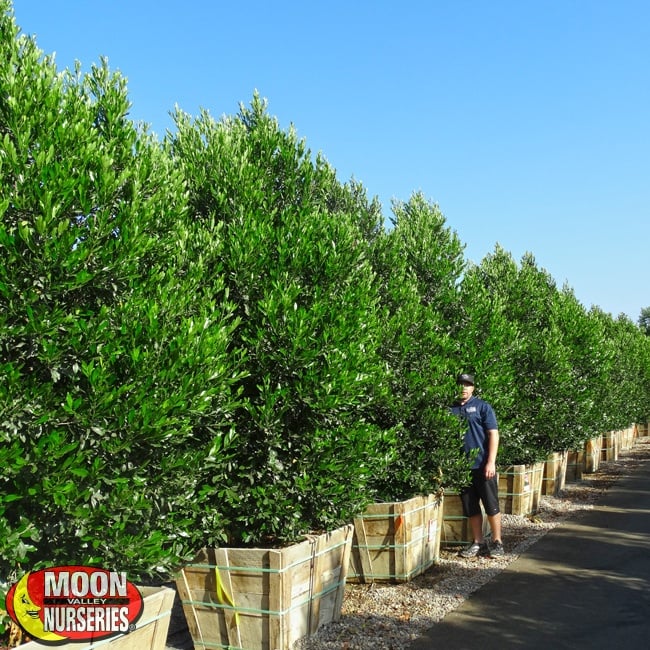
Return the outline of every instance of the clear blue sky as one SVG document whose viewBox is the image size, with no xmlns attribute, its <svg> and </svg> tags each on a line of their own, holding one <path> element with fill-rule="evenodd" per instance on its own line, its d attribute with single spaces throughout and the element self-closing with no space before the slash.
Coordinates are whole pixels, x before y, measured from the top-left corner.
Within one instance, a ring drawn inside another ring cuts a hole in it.
<svg viewBox="0 0 650 650">
<path fill-rule="evenodd" d="M 173 127 L 169 114 L 175 105 L 192 114 L 205 107 L 215 118 L 236 113 L 240 103 L 249 104 L 255 90 L 268 100 L 270 113 L 286 128 L 292 123 L 313 152 L 322 151 L 343 182 L 353 177 L 380 199 L 388 216 L 391 199 L 407 200 L 415 190 L 437 203 L 466 247 L 466 258 L 479 262 L 498 243 L 518 260 L 529 251 L 560 285 L 569 284 L 585 307 L 595 304 L 615 316 L 625 312 L 635 323 L 643 307 L 650 305 L 650 3 L 645 0 L 327 0 L 221 2 L 217 0 L 113 0 L 107 3 L 75 0 L 13 0 L 17 24 L 65 69 L 79 59 L 85 71 L 103 55 L 127 77 L 133 119 L 148 123 L 159 136 Z"/>
</svg>

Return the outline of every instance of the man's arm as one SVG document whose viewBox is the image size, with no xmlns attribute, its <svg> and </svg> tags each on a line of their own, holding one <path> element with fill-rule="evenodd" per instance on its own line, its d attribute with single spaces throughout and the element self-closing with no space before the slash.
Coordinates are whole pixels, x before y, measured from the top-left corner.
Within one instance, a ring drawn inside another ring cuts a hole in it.
<svg viewBox="0 0 650 650">
<path fill-rule="evenodd" d="M 496 474 L 496 463 L 499 441 L 499 431 L 496 429 L 490 429 L 488 432 L 488 450 L 487 459 L 485 467 L 485 478 L 493 478 Z"/>
</svg>

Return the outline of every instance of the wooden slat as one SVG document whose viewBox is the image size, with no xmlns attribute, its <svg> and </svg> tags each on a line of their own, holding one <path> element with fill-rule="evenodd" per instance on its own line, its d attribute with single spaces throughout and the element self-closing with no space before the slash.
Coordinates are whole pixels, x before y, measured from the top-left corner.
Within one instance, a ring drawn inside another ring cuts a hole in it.
<svg viewBox="0 0 650 650">
<path fill-rule="evenodd" d="M 373 565 L 369 547 L 369 542 L 366 530 L 366 520 L 362 517 L 355 517 L 353 521 L 354 523 L 355 537 L 353 538 L 354 550 L 352 555 L 357 561 L 358 566 L 351 566 L 351 573 L 355 578 L 358 576 L 369 576 L 374 574 Z M 353 561 L 350 565 L 354 565 Z"/>
<path fill-rule="evenodd" d="M 600 463 L 602 450 L 603 440 L 603 436 L 597 436 L 588 440 L 585 444 L 585 473 L 594 473 L 598 471 Z"/>
<path fill-rule="evenodd" d="M 584 450 L 569 450 L 567 453 L 567 460 L 566 481 L 573 482 L 581 480 L 584 472 L 585 461 L 584 456 Z"/>
</svg>

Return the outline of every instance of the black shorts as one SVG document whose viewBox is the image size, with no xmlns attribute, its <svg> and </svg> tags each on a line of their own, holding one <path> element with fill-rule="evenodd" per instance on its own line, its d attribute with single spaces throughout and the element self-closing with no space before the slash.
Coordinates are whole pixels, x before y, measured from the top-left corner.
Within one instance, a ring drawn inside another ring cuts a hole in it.
<svg viewBox="0 0 650 650">
<path fill-rule="evenodd" d="M 472 484 L 461 490 L 460 495 L 464 516 L 469 517 L 475 516 L 481 513 L 480 505 L 482 502 L 486 515 L 491 516 L 496 515 L 500 512 L 498 496 L 498 480 L 496 475 L 490 479 L 485 479 L 484 468 L 470 470 L 472 471 Z"/>
</svg>

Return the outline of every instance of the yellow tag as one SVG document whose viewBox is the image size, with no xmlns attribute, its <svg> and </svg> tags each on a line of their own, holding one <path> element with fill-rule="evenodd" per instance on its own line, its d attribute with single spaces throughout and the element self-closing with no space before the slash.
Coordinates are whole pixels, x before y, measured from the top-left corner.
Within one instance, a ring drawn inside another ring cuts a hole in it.
<svg viewBox="0 0 650 650">
<path fill-rule="evenodd" d="M 224 587 L 220 576 L 219 569 L 215 566 L 216 588 L 216 593 L 217 599 L 220 604 L 227 605 L 231 607 L 235 610 L 234 615 L 235 625 L 238 629 L 239 623 L 239 615 L 236 609 L 235 603 Z"/>
</svg>

